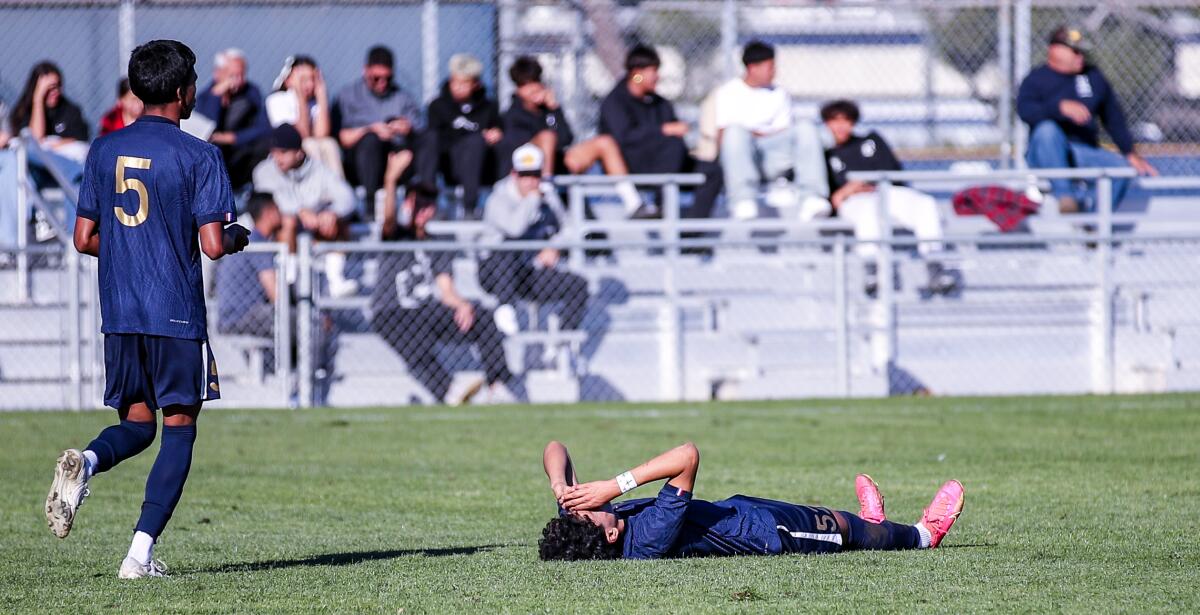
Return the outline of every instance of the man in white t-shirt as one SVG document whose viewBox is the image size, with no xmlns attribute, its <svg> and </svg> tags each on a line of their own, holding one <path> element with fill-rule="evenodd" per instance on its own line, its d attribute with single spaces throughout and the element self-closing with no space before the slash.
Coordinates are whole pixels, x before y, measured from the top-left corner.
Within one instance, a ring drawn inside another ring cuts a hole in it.
<svg viewBox="0 0 1200 615">
<path fill-rule="evenodd" d="M 773 183 L 767 199 L 770 205 L 781 208 L 798 206 L 808 199 L 826 199 L 829 193 L 823 151 L 814 124 L 794 121 L 790 96 L 783 90 L 773 85 L 775 74 L 774 48 L 765 43 L 752 40 L 743 50 L 744 76 L 724 84 L 715 92 L 715 113 L 720 145 L 720 159 L 725 178 L 727 200 L 731 214 L 740 219 L 754 218 L 758 215 L 757 193 L 762 182 Z"/>
</svg>

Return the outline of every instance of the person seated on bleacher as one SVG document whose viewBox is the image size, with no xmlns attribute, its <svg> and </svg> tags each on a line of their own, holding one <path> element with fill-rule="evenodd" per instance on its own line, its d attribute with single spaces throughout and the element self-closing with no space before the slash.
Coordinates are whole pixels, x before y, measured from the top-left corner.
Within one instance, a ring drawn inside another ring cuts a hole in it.
<svg viewBox="0 0 1200 615">
<path fill-rule="evenodd" d="M 99 135 L 103 136 L 121 129 L 131 124 L 141 116 L 144 106 L 143 102 L 132 92 L 127 77 L 122 77 L 118 83 L 118 95 L 114 106 L 101 118 Z"/>
<path fill-rule="evenodd" d="M 422 135 L 421 109 L 414 98 L 394 83 L 394 54 L 386 46 L 374 46 L 368 52 L 362 78 L 344 87 L 338 94 L 336 104 L 338 139 L 343 150 L 344 164 L 348 179 L 364 188 L 366 193 L 366 213 L 370 219 L 375 216 L 376 193 L 382 186 L 387 168 L 394 167 L 408 175 Z"/>
<path fill-rule="evenodd" d="M 217 53 L 214 60 L 213 81 L 196 95 L 195 112 L 216 124 L 208 140 L 220 149 L 234 190 L 239 189 L 250 181 L 253 168 L 266 157 L 270 127 L 262 94 L 258 87 L 246 79 L 247 65 L 244 53 L 240 49 L 230 48 Z"/>
<path fill-rule="evenodd" d="M 694 202 L 687 217 L 706 218 L 710 216 L 722 183 L 721 167 L 713 162 L 702 162 L 691 157 L 683 138 L 690 130 L 688 123 L 678 120 L 672 103 L 656 92 L 661 61 L 653 47 L 638 45 L 631 50 L 625 60 L 626 76 L 604 100 L 600 107 L 599 132 L 614 137 L 631 173 L 644 174 L 704 173 L 706 180 L 696 191 Z M 661 214 L 656 208 L 644 205 L 642 212 L 649 215 Z"/>
<path fill-rule="evenodd" d="M 812 202 L 825 199 L 829 193 L 822 149 L 815 126 L 811 122 L 794 120 L 791 99 L 787 92 L 773 84 L 776 74 L 774 48 L 760 41 L 752 41 L 745 46 L 742 56 L 745 73 L 719 87 L 714 94 L 716 122 L 719 131 L 720 161 L 724 174 L 727 201 L 731 215 L 739 219 L 751 219 L 758 216 L 757 196 L 762 182 L 771 184 L 766 203 L 777 208 L 809 207 Z"/>
<path fill-rule="evenodd" d="M 452 265 L 455 254 L 445 251 L 402 250 L 384 252 L 380 258 L 377 283 L 371 295 L 371 326 L 404 360 L 410 373 L 437 399 L 451 405 L 466 404 L 487 385 L 488 401 L 516 400 L 512 391 L 523 389 L 508 369 L 503 346 L 504 337 L 497 328 L 491 312 L 486 308 L 459 295 L 454 284 Z M 422 241 L 433 239 L 426 233 L 426 226 L 437 211 L 437 192 L 432 186 L 414 186 L 406 194 L 404 220 L 398 221 L 395 207 L 386 207 L 384 214 L 388 231 L 384 241 Z M 485 374 L 483 378 L 456 379 L 438 360 L 438 341 L 468 343 L 476 346 Z"/>
<path fill-rule="evenodd" d="M 481 184 L 495 182 L 496 157 L 494 148 L 503 136 L 498 105 L 487 96 L 487 91 L 480 78 L 483 68 L 482 63 L 472 55 L 463 53 L 452 56 L 449 62 L 449 77 L 442 87 L 440 95 L 429 104 L 428 113 L 429 136 L 419 157 L 423 166 L 420 176 L 431 183 L 436 168 L 441 167 L 448 182 L 462 187 L 465 214 L 471 219 L 478 204 Z"/>
<path fill-rule="evenodd" d="M 580 275 L 557 268 L 561 253 L 557 247 L 547 247 L 537 252 L 504 250 L 494 250 L 480 262 L 479 279 L 481 286 L 503 304 L 496 309 L 496 319 L 501 331 L 512 336 L 519 330 L 514 304 L 521 299 L 538 303 L 561 302 L 560 325 L 563 330 L 578 330 L 582 324 L 588 299 L 587 281 Z M 532 143 L 517 149 L 512 155 L 510 175 L 496 184 L 486 204 L 483 218 L 487 228 L 484 243 L 497 244 L 508 240 L 529 241 L 552 240 L 561 233 L 567 218 L 556 193 L 548 185 L 544 191 L 540 177 L 544 166 L 544 155 L 541 149 Z"/>
<path fill-rule="evenodd" d="M 319 161 L 327 168 L 342 176 L 343 172 L 340 147 L 332 136 L 332 115 L 326 83 L 313 58 L 304 54 L 286 57 L 283 67 L 274 84 L 274 92 L 267 96 L 265 103 L 268 120 L 273 128 L 285 124 L 292 124 L 302 137 L 304 150 L 308 156 Z"/>
<path fill-rule="evenodd" d="M 300 133 L 291 124 L 282 124 L 272 130 L 270 156 L 253 169 L 254 190 L 270 194 L 284 216 L 279 238 L 295 251 L 297 232 L 310 232 L 315 239 L 323 241 L 339 241 L 348 239 L 349 218 L 356 212 L 353 192 L 348 183 L 338 174 L 304 152 Z M 358 289 L 357 281 L 344 277 L 345 253 L 331 252 L 325 258 L 325 270 L 331 296 L 340 297 L 354 294 Z"/>
<path fill-rule="evenodd" d="M 222 259 L 217 263 L 216 280 L 216 295 L 218 302 L 218 331 L 224 334 L 253 336 L 266 338 L 273 336 L 275 321 L 275 302 L 277 298 L 277 272 L 273 253 L 251 251 L 232 259 Z M 282 225 L 282 217 L 278 207 L 269 194 L 255 193 L 248 199 L 246 210 L 254 221 L 249 239 L 251 243 L 278 241 L 278 235 Z"/>
<path fill-rule="evenodd" d="M 833 137 L 834 145 L 826 151 L 831 198 L 832 213 L 854 225 L 857 255 L 867 260 L 867 293 L 874 294 L 877 290 L 877 270 L 873 260 L 879 248 L 875 242 L 882 238 L 882 221 L 880 217 L 880 196 L 873 184 L 846 178 L 848 173 L 854 171 L 900 171 L 903 167 L 883 137 L 873 131 L 861 137 L 853 132 L 861 114 L 856 104 L 847 100 L 837 100 L 824 105 L 820 111 L 822 119 Z M 947 270 L 935 257 L 945 247 L 941 241 L 944 227 L 936 201 L 932 196 L 905 186 L 893 185 L 888 193 L 886 214 L 891 224 L 911 229 L 918 240 L 918 252 L 926 259 L 929 276 L 929 292 L 946 293 L 955 288 L 959 281 L 959 273 Z"/>
<path fill-rule="evenodd" d="M 583 174 L 596 163 L 600 162 L 606 174 L 617 176 L 628 175 L 629 171 L 617 142 L 610 135 L 600 135 L 573 146 L 574 135 L 552 89 L 542 83 L 542 67 L 534 57 L 522 56 L 515 60 L 508 72 L 516 88 L 510 107 L 501 117 L 504 136 L 498 149 L 498 175 L 503 178 L 510 172 L 513 151 L 528 142 L 542 150 L 544 160 L 541 175 L 546 178 L 556 174 Z M 614 187 L 628 216 L 634 215 L 644 203 L 636 187 L 631 181 L 617 181 Z"/>
<path fill-rule="evenodd" d="M 1086 55 L 1092 46 L 1079 27 L 1062 26 L 1055 30 L 1049 42 L 1046 64 L 1033 69 L 1021 83 L 1016 100 L 1018 116 L 1031 128 L 1026 157 L 1030 168 L 1134 167 L 1141 175 L 1157 175 L 1156 169 L 1136 152 L 1134 141 L 1115 91 L 1098 67 L 1088 63 Z M 1084 183 L 1065 179 L 1050 181 L 1060 212 L 1094 211 L 1097 206 L 1094 193 Z M 1120 154 L 1101 148 L 1098 141 L 1099 128 L 1097 119 L 1102 121 Z M 1128 179 L 1115 179 L 1112 183 L 1113 208 L 1126 194 L 1130 184 Z"/>
</svg>

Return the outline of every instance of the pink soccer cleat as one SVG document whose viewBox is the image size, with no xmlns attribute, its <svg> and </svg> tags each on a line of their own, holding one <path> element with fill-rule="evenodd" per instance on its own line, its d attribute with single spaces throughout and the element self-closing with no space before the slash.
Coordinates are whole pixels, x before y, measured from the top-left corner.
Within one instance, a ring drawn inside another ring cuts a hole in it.
<svg viewBox="0 0 1200 615">
<path fill-rule="evenodd" d="M 855 479 L 856 494 L 860 505 L 859 517 L 871 523 L 878 524 L 886 519 L 884 499 L 873 479 L 868 474 L 858 474 Z"/>
<path fill-rule="evenodd" d="M 965 499 L 964 487 L 956 480 L 950 480 L 943 484 L 934 497 L 931 503 L 924 511 L 920 523 L 930 532 L 931 540 L 929 548 L 937 548 L 962 511 Z"/>
</svg>

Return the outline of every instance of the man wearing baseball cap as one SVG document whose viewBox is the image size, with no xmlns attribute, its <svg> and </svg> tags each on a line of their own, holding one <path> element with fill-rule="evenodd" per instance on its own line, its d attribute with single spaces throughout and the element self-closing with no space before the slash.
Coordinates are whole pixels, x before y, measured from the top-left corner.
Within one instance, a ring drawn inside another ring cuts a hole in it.
<svg viewBox="0 0 1200 615">
<path fill-rule="evenodd" d="M 1031 128 L 1026 160 L 1031 168 L 1102 167 L 1132 166 L 1142 175 L 1156 175 L 1158 171 L 1135 151 L 1133 139 L 1115 91 L 1099 69 L 1086 60 L 1092 44 L 1083 30 L 1073 26 L 1061 26 L 1054 31 L 1049 41 L 1046 64 L 1035 69 L 1022 81 L 1017 98 L 1017 110 L 1020 117 Z M 1071 180 L 1051 180 L 1052 192 L 1062 212 L 1094 211 L 1096 207 L 1094 191 Z M 1099 125 L 1097 120 L 1102 123 L 1120 153 L 1101 148 L 1099 142 Z M 1128 189 L 1129 180 L 1113 180 L 1113 204 L 1118 203 Z"/>
<path fill-rule="evenodd" d="M 502 332 L 510 335 L 517 332 L 516 314 L 512 304 L 519 299 L 541 303 L 560 303 L 559 317 L 562 330 L 580 329 L 588 302 L 587 283 L 583 276 L 557 268 L 561 251 L 556 247 L 547 247 L 539 251 L 494 250 L 480 262 L 479 276 L 481 287 L 502 303 L 495 311 L 496 324 Z M 569 220 L 558 196 L 550 183 L 543 186 L 541 177 L 545 158 L 541 148 L 530 143 L 516 148 L 512 155 L 512 173 L 495 185 L 484 209 L 484 221 L 489 230 L 486 242 L 494 245 L 511 240 L 553 242 L 562 236 L 565 225 Z"/>
</svg>

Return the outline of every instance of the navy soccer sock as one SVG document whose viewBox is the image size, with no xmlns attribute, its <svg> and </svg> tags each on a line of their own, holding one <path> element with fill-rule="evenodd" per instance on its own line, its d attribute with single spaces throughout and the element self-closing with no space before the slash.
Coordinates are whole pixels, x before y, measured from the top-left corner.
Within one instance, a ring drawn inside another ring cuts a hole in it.
<svg viewBox="0 0 1200 615">
<path fill-rule="evenodd" d="M 170 518 L 181 496 L 190 468 L 194 443 L 196 438 L 196 426 L 168 426 L 164 425 L 160 450 L 147 480 L 145 495 L 141 515 L 135 529 L 158 539 Z"/>
<path fill-rule="evenodd" d="M 157 427 L 156 422 L 136 422 L 123 420 L 118 424 L 104 429 L 85 449 L 94 452 L 98 460 L 92 474 L 107 471 L 124 460 L 135 456 L 147 448 L 154 440 Z"/>
<path fill-rule="evenodd" d="M 849 512 L 841 511 L 840 513 L 845 519 L 849 527 L 849 539 L 847 549 L 884 550 L 917 549 L 920 545 L 920 536 L 916 527 L 892 522 L 886 520 L 878 524 L 870 523 Z"/>
</svg>

